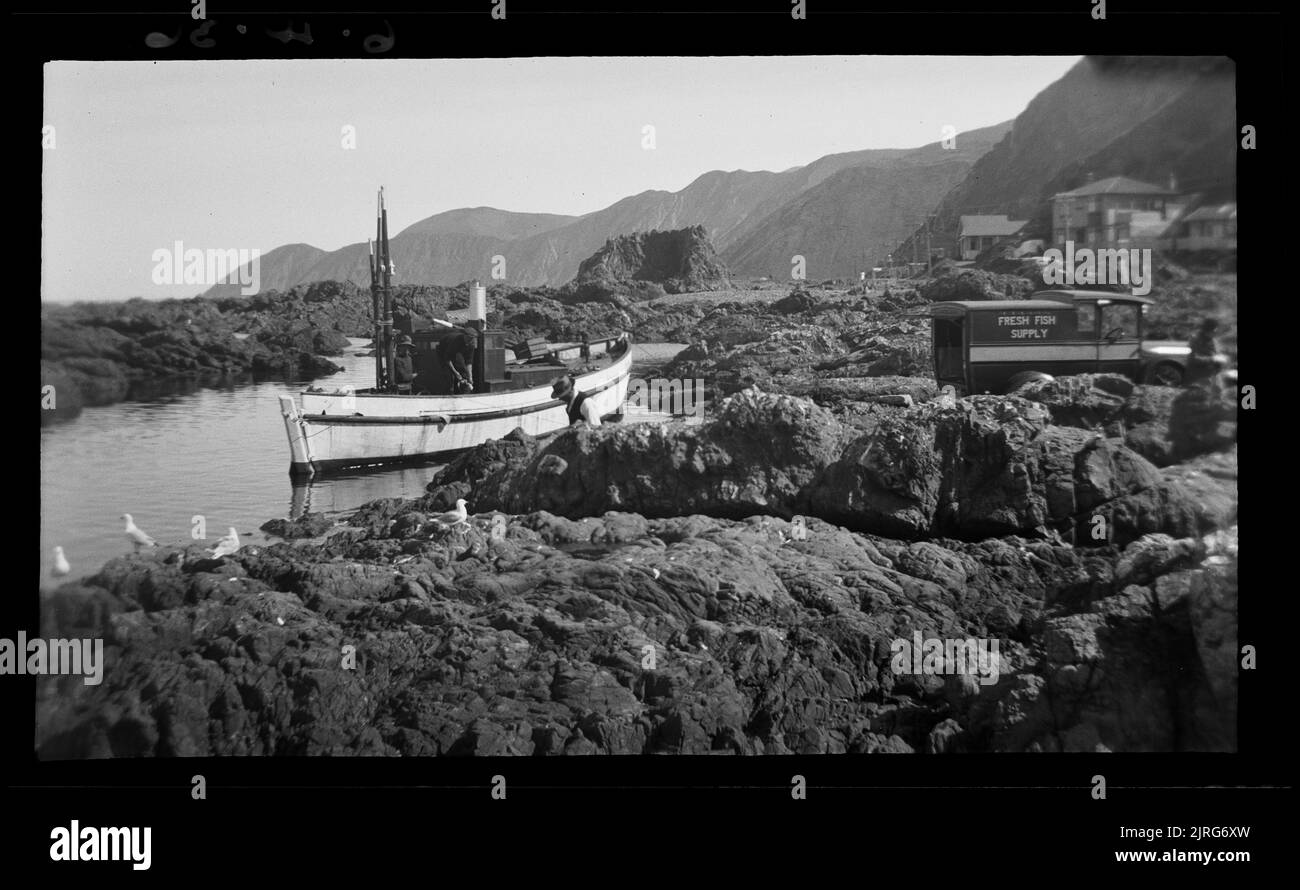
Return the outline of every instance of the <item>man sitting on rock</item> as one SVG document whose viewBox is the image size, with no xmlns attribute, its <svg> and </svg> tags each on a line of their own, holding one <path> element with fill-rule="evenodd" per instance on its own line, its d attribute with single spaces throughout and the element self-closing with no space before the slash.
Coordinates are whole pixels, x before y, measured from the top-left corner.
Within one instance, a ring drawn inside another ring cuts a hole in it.
<svg viewBox="0 0 1300 890">
<path fill-rule="evenodd" d="M 576 391 L 572 377 L 566 376 L 556 379 L 551 396 L 565 401 L 570 425 L 585 422 L 590 426 L 597 427 L 601 426 L 601 418 L 594 405 L 588 398 L 587 394 L 581 394 Z"/>
</svg>

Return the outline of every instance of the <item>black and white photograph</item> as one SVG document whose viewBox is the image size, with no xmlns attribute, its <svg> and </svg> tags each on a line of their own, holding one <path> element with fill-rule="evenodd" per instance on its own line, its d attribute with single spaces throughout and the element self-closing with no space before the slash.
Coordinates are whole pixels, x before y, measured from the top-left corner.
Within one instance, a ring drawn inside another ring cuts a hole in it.
<svg viewBox="0 0 1300 890">
<path fill-rule="evenodd" d="M 0 645 L 3 672 L 36 676 L 36 756 L 41 762 L 149 758 L 927 755 L 1238 752 L 1238 415 L 1254 396 L 1237 378 L 1237 162 L 1249 139 L 1236 116 L 1236 63 L 1226 56 L 1042 54 L 1011 55 L 620 55 L 528 58 L 49 61 L 44 67 L 41 191 L 40 626 Z"/>
</svg>

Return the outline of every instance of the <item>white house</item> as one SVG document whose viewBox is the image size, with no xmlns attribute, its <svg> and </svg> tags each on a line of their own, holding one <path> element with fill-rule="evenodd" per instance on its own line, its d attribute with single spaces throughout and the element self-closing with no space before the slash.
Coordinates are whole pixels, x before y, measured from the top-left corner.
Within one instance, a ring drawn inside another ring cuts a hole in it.
<svg viewBox="0 0 1300 890">
<path fill-rule="evenodd" d="M 1005 215 L 962 215 L 960 219 L 959 252 L 961 260 L 973 260 L 981 253 L 1001 240 L 1015 236 L 1025 224 L 1026 220 L 1011 220 Z"/>
</svg>

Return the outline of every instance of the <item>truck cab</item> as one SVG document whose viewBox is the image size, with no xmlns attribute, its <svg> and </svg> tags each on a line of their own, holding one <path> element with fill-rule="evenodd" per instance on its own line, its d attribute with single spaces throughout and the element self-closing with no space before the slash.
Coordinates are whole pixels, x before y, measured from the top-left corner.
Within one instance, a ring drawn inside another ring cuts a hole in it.
<svg viewBox="0 0 1300 890">
<path fill-rule="evenodd" d="M 1144 311 L 1154 302 L 1151 298 L 1103 291 L 1044 290 L 1025 300 L 948 301 L 932 304 L 932 351 L 937 383 L 951 385 L 961 393 L 1006 393 L 1033 379 L 1083 373 L 1116 373 L 1138 382 L 1181 385 L 1191 349 L 1184 343 L 1144 340 Z"/>
</svg>

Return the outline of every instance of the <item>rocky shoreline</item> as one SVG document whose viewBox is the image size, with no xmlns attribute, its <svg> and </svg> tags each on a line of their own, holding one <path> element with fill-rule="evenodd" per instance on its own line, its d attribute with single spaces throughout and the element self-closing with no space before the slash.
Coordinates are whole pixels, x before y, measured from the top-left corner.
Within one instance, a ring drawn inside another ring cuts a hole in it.
<svg viewBox="0 0 1300 890">
<path fill-rule="evenodd" d="M 733 394 L 750 386 L 812 398 L 822 404 L 845 401 L 837 389 L 857 396 L 868 377 L 874 394 L 909 394 L 915 401 L 933 395 L 927 307 L 932 300 L 1024 297 L 1036 287 L 1023 268 L 1016 274 L 944 267 L 929 278 L 894 282 L 878 290 L 832 281 L 786 285 L 765 281 L 703 293 L 666 294 L 656 282 L 591 275 L 560 288 L 520 288 L 498 283 L 488 287 L 489 326 L 507 330 L 511 342 L 537 337 L 555 341 L 579 340 L 586 335 L 631 331 L 635 342 L 687 342 L 692 347 L 657 370 L 664 378 L 705 380 L 709 400 Z M 42 411 L 42 424 L 76 416 L 83 406 L 107 404 L 174 388 L 252 379 L 308 379 L 334 373 L 348 338 L 372 336 L 369 293 L 348 282 L 327 281 L 249 297 L 80 304 L 42 309 L 42 384 L 55 386 L 56 408 Z M 1151 313 L 1151 335 L 1185 339 L 1201 317 L 1219 317 L 1224 350 L 1235 357 L 1235 280 L 1228 276 L 1171 277 L 1157 287 L 1160 300 Z M 465 286 L 395 286 L 395 312 L 429 319 L 467 305 Z M 699 251 L 701 268 L 711 269 L 705 242 Z"/>
<path fill-rule="evenodd" d="M 354 287 L 350 292 L 333 282 L 297 292 L 220 300 L 199 299 L 78 304 L 42 307 L 41 386 L 53 386 L 53 406 L 43 405 L 41 425 L 78 416 L 84 407 L 105 405 L 187 388 L 263 379 L 314 378 L 342 370 L 327 357 L 343 355 L 349 336 L 362 336 L 359 320 L 363 306 Z"/>
<path fill-rule="evenodd" d="M 362 754 L 393 755 L 1235 750 L 1237 554 L 1235 404 L 1201 390 L 1162 390 L 1111 377 L 1064 378 L 1016 396 L 979 396 L 946 403 L 917 383 L 913 405 L 871 402 L 878 378 L 819 378 L 809 364 L 810 398 L 747 387 L 712 404 L 705 423 L 574 428 L 542 442 L 518 433 L 465 454 L 437 474 L 422 499 L 372 501 L 333 529 L 316 517 L 276 527 L 289 540 L 211 561 L 197 545 L 128 555 L 44 595 L 43 635 L 105 638 L 104 684 L 86 687 L 79 678 L 42 678 L 38 703 L 40 757 Z M 994 682 L 899 668 L 890 647 L 919 633 L 926 638 L 987 638 L 999 643 Z M 430 519 L 463 496 L 472 521 L 449 529 Z"/>
</svg>

